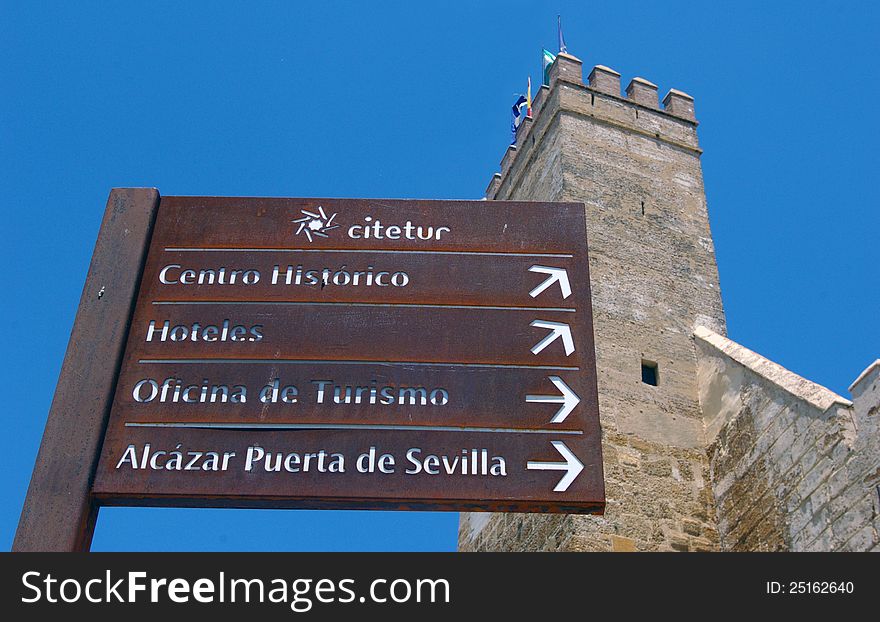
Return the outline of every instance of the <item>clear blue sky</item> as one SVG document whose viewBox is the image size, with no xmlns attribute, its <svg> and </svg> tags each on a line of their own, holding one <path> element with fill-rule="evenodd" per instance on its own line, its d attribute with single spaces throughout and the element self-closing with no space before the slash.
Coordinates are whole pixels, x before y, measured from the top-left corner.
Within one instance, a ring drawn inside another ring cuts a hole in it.
<svg viewBox="0 0 880 622">
<path fill-rule="evenodd" d="M 555 15 L 562 12 L 568 49 L 590 66 L 603 63 L 622 73 L 624 85 L 636 75 L 695 96 L 705 180 L 731 338 L 840 393 L 880 352 L 877 234 L 878 63 L 880 22 L 876 2 L 507 2 L 129 2 L 1 3 L 0 16 L 0 182 L 3 222 L 0 319 L 6 335 L 1 356 L 4 434 L 0 435 L 0 545 L 10 547 L 109 189 L 115 186 L 156 186 L 164 194 L 456 198 L 480 198 L 509 141 L 509 108 L 529 75 L 539 83 L 541 47 L 555 48 Z M 428 513 L 102 509 L 94 550 L 454 550 L 458 514 Z"/>
</svg>

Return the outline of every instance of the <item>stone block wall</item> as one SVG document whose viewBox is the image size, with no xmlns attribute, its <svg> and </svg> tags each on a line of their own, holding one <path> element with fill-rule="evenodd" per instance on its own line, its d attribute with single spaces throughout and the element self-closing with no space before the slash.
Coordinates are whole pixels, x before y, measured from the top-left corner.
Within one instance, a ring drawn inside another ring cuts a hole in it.
<svg viewBox="0 0 880 622">
<path fill-rule="evenodd" d="M 869 550 L 878 548 L 880 464 L 877 429 L 880 416 L 879 361 L 866 370 L 851 388 L 855 403 L 805 379 L 705 328 L 696 330 L 695 341 L 699 359 L 700 399 L 706 425 L 711 484 L 716 504 L 721 547 L 726 550 L 757 551 L 791 550 L 796 551 Z"/>
<path fill-rule="evenodd" d="M 869 550 L 880 553 L 880 358 L 865 369 L 849 388 L 854 404 L 856 435 L 853 453 L 844 466 L 844 472 L 838 474 L 838 481 L 843 480 L 843 488 L 838 497 L 837 507 L 850 507 L 830 525 L 835 545 L 848 533 L 853 533 L 841 546 L 847 550 Z"/>
</svg>

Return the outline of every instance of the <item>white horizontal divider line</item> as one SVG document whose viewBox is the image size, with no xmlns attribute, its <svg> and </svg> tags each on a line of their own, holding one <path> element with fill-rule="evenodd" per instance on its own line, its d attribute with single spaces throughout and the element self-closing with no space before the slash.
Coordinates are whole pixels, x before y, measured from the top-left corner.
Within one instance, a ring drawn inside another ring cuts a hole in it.
<svg viewBox="0 0 880 622">
<path fill-rule="evenodd" d="M 338 365 L 368 365 L 391 366 L 395 365 L 410 366 L 488 368 L 500 368 L 546 370 L 579 371 L 580 367 L 574 366 L 533 365 L 508 364 L 429 362 L 398 361 L 356 360 L 310 360 L 277 358 L 255 359 L 240 359 L 218 358 L 212 359 L 200 358 L 184 359 L 180 358 L 152 359 L 138 359 L 139 364 L 206 364 L 210 363 L 227 364 L 289 364 L 306 364 L 313 365 L 317 364 Z"/>
<path fill-rule="evenodd" d="M 515 311 L 562 312 L 575 313 L 577 308 L 561 307 L 527 307 L 505 306 L 475 305 L 450 305 L 407 303 L 382 303 L 323 301 L 262 301 L 258 300 L 238 301 L 234 300 L 226 301 L 205 300 L 201 301 L 157 301 L 153 300 L 152 305 L 269 305 L 292 306 L 339 306 L 362 307 L 386 307 L 415 308 L 448 309 L 469 309 Z"/>
<path fill-rule="evenodd" d="M 574 254 L 552 253 L 534 253 L 500 252 L 416 250 L 348 249 L 307 249 L 285 248 L 216 248 L 194 247 L 165 247 L 163 251 L 172 252 L 274 252 L 297 253 L 353 253 L 376 254 L 424 254 L 447 255 L 494 256 L 529 257 L 558 258 L 572 258 Z"/>
<path fill-rule="evenodd" d="M 479 427 L 470 427 L 415 425 L 357 424 L 292 423 L 267 423 L 263 422 L 245 423 L 178 422 L 126 422 L 124 427 L 151 428 L 166 428 L 246 430 L 259 429 L 284 430 L 357 430 L 408 431 L 467 432 L 538 434 L 569 435 L 584 435 L 582 430 L 534 429 Z"/>
</svg>

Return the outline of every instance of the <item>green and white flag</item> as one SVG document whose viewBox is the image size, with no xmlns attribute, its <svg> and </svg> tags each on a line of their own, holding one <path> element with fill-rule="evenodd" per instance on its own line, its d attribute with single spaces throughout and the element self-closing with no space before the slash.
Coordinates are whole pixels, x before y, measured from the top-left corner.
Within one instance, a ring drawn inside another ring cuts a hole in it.
<svg viewBox="0 0 880 622">
<path fill-rule="evenodd" d="M 552 64 L 555 60 L 557 56 L 545 49 L 542 49 L 543 55 L 542 63 L 543 67 L 543 84 L 549 87 L 549 74 L 550 68 Z"/>
</svg>

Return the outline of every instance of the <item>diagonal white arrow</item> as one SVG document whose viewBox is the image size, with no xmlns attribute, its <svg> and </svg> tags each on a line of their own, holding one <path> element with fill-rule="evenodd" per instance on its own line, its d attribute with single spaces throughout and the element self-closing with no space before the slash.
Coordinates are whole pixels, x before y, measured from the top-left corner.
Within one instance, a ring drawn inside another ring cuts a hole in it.
<svg viewBox="0 0 880 622">
<path fill-rule="evenodd" d="M 550 287 L 553 283 L 558 282 L 564 299 L 567 299 L 572 293 L 566 269 L 537 265 L 533 265 L 528 270 L 532 272 L 548 274 L 548 278 L 528 293 L 533 299 Z"/>
<path fill-rule="evenodd" d="M 530 470 L 557 470 L 566 471 L 566 474 L 562 477 L 554 488 L 554 492 L 565 492 L 571 484 L 581 472 L 584 467 L 583 463 L 572 453 L 562 441 L 551 441 L 552 445 L 560 454 L 565 459 L 565 463 L 551 462 L 539 462 L 531 461 L 527 462 L 526 468 Z"/>
<path fill-rule="evenodd" d="M 526 402 L 549 403 L 561 403 L 562 405 L 551 420 L 550 423 L 562 423 L 579 403 L 580 399 L 560 377 L 556 376 L 548 376 L 553 385 L 563 394 L 558 396 L 536 395 L 526 395 Z"/>
<path fill-rule="evenodd" d="M 530 326 L 551 330 L 552 332 L 531 348 L 532 353 L 537 355 L 551 343 L 561 336 L 566 356 L 571 355 L 575 350 L 575 348 L 569 325 L 562 323 L 540 320 L 535 320 L 531 322 Z"/>
</svg>

